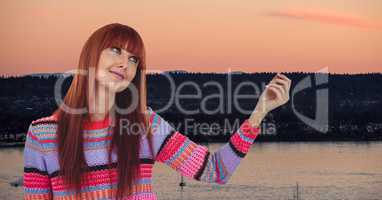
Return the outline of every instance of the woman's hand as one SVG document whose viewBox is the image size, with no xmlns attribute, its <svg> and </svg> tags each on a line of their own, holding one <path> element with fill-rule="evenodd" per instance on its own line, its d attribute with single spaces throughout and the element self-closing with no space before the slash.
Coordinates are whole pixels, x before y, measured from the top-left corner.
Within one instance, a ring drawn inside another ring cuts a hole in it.
<svg viewBox="0 0 382 200">
<path fill-rule="evenodd" d="M 254 110 L 249 119 L 252 126 L 259 126 L 262 120 L 266 115 L 270 111 L 288 102 L 291 83 L 291 80 L 284 75 L 279 72 L 270 82 L 259 98 L 259 100 Z"/>
</svg>

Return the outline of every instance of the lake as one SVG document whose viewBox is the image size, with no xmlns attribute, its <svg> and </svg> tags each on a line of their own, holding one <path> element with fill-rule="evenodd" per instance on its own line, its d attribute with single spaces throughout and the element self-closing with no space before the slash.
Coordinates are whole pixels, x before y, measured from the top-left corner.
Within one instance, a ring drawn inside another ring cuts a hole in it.
<svg viewBox="0 0 382 200">
<path fill-rule="evenodd" d="M 382 199 L 382 142 L 371 142 L 367 143 L 353 142 L 301 142 L 299 143 L 255 143 L 248 154 L 243 160 L 227 184 L 222 185 L 203 183 L 185 178 L 186 184 L 182 191 L 178 185 L 181 179 L 178 173 L 167 166 L 162 164 L 156 164 L 154 168 L 154 181 L 153 186 L 159 199 L 203 199 L 207 200 L 240 199 L 254 199 L 258 200 L 267 199 L 296 199 L 297 183 L 299 199 L 309 200 L 326 199 L 373 200 Z M 15 180 L 22 175 L 23 163 L 23 148 L 2 148 L 0 152 L 0 199 L 22 199 L 22 187 L 10 187 L 9 182 Z M 223 144 L 210 144 L 209 147 L 212 152 Z"/>
</svg>

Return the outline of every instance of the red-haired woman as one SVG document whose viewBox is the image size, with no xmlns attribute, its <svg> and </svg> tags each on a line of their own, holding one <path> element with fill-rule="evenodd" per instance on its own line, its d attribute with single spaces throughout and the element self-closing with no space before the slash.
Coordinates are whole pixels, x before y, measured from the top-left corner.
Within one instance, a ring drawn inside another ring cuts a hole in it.
<svg viewBox="0 0 382 200">
<path fill-rule="evenodd" d="M 144 43 L 138 33 L 129 26 L 113 23 L 102 27 L 93 33 L 84 45 L 80 56 L 77 73 L 75 73 L 70 87 L 63 101 L 52 115 L 35 120 L 29 125 L 24 153 L 24 199 L 157 199 L 152 189 L 152 169 L 155 161 L 165 163 L 183 175 L 201 181 L 222 184 L 226 183 L 248 150 L 260 131 L 260 122 L 269 111 L 287 102 L 289 98 L 290 79 L 281 74 L 276 75 L 260 97 L 257 105 L 250 118 L 244 121 L 239 128 L 230 138 L 229 142 L 214 152 L 209 152 L 206 147 L 196 144 L 177 131 L 165 120 L 146 105 L 146 89 L 145 72 L 146 68 Z M 143 125 L 137 128 L 136 124 Z"/>
</svg>

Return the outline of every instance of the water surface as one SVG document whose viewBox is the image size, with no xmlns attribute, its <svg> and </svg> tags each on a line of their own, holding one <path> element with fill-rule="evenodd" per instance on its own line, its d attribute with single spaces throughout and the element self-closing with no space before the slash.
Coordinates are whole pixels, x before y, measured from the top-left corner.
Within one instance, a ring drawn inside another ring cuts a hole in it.
<svg viewBox="0 0 382 200">
<path fill-rule="evenodd" d="M 326 199 L 373 200 L 382 199 L 382 142 L 361 143 L 345 142 L 326 142 L 308 143 L 255 143 L 248 154 L 243 160 L 227 184 L 223 185 L 203 183 L 185 178 L 186 184 L 182 192 L 179 186 L 180 175 L 169 167 L 163 164 L 156 164 L 154 168 L 154 181 L 153 186 L 159 199 L 199 199 L 212 200 L 235 199 L 294 199 L 296 191 L 296 182 L 299 186 L 299 199 Z M 9 186 L 8 182 L 14 180 L 22 174 L 23 162 L 23 148 L 6 148 L 0 150 L 0 199 L 22 199 L 22 187 L 16 188 Z M 213 152 L 223 144 L 212 144 L 208 146 Z"/>
</svg>

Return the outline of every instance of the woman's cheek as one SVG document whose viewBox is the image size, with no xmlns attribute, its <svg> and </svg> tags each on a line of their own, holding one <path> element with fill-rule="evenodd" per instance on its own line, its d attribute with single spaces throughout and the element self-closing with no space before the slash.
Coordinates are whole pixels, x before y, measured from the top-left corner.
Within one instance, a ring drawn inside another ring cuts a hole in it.
<svg viewBox="0 0 382 200">
<path fill-rule="evenodd" d="M 114 86 L 115 88 L 115 85 L 108 75 L 108 72 L 106 72 L 102 70 L 101 70 L 97 72 L 96 79 L 99 85 L 109 88 L 109 89 L 113 89 Z"/>
</svg>

